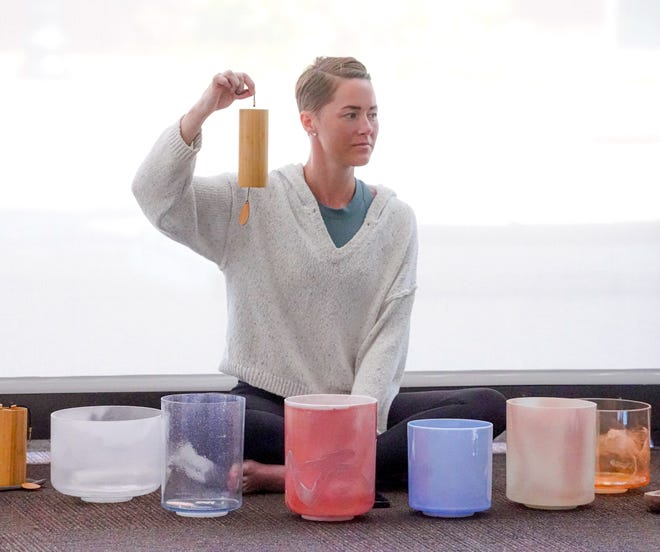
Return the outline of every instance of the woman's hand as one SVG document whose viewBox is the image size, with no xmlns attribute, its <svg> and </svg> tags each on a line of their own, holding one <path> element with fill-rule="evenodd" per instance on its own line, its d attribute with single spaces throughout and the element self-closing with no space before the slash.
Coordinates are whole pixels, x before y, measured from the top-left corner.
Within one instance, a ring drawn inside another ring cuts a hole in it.
<svg viewBox="0 0 660 552">
<path fill-rule="evenodd" d="M 214 76 L 211 83 L 195 106 L 205 118 L 215 111 L 225 108 L 232 104 L 235 99 L 242 99 L 250 97 L 254 94 L 255 88 L 254 83 L 250 77 L 245 73 L 235 72 L 228 70 Z"/>
<path fill-rule="evenodd" d="M 180 123 L 180 131 L 183 139 L 189 146 L 200 131 L 203 123 L 212 113 L 230 106 L 237 99 L 243 99 L 253 96 L 255 92 L 255 85 L 251 78 L 245 73 L 228 70 L 214 76 L 210 84 L 201 97 L 189 112 L 185 114 Z"/>
</svg>

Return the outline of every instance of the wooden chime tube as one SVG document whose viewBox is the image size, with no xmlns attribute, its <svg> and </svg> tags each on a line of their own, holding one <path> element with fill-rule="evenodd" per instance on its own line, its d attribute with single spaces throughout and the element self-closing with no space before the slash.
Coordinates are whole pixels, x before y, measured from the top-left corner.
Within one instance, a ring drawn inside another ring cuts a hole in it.
<svg viewBox="0 0 660 552">
<path fill-rule="evenodd" d="M 268 109 L 241 109 L 239 113 L 239 155 L 238 186 L 244 188 L 256 187 L 262 188 L 267 186 L 268 178 Z"/>
</svg>

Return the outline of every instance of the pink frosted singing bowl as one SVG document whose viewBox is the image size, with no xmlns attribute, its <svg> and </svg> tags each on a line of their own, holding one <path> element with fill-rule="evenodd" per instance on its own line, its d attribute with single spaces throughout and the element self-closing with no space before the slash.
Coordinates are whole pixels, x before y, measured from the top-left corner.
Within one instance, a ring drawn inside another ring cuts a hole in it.
<svg viewBox="0 0 660 552">
<path fill-rule="evenodd" d="M 592 502 L 595 498 L 594 489 L 596 425 L 596 404 L 584 400 L 544 397 L 525 397 L 507 400 L 507 413 L 506 496 L 511 500 L 525 505 L 531 508 L 556 510 L 569 509 Z"/>
<path fill-rule="evenodd" d="M 350 395 L 326 394 L 291 397 L 285 400 L 285 462 L 286 466 L 285 499 L 287 507 L 305 519 L 317 521 L 344 521 L 367 512 L 373 507 L 375 492 L 375 472 L 377 400 L 369 397 Z"/>
</svg>

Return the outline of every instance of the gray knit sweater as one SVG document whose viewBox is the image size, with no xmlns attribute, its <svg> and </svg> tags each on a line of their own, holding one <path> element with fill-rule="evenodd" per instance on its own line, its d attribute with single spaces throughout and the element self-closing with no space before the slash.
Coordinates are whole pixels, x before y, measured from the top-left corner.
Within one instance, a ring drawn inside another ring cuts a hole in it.
<svg viewBox="0 0 660 552">
<path fill-rule="evenodd" d="M 386 430 L 388 410 L 399 389 L 407 354 L 411 313 L 416 285 L 417 234 L 415 217 L 411 209 L 385 187 L 375 187 L 377 192 L 360 231 L 343 247 L 337 249 L 327 231 L 316 200 L 305 182 L 301 165 L 289 165 L 270 172 L 268 188 L 250 190 L 251 214 L 246 226 L 240 226 L 237 219 L 247 191 L 238 187 L 235 173 L 204 178 L 193 176 L 196 156 L 201 147 L 201 134 L 190 147 L 182 140 L 177 124 L 166 129 L 138 170 L 132 189 L 147 218 L 163 233 L 216 263 L 226 278 L 228 321 L 225 353 L 219 369 L 250 384 L 284 397 L 312 393 L 348 393 L 372 396 L 378 400 L 378 431 Z"/>
</svg>

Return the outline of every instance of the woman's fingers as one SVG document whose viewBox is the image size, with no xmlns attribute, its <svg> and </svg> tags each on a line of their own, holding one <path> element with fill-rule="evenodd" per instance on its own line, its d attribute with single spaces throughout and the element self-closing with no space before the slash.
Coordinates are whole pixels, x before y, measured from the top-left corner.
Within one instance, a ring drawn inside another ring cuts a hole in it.
<svg viewBox="0 0 660 552">
<path fill-rule="evenodd" d="M 239 73 L 239 85 L 236 89 L 236 94 L 241 98 L 245 98 L 254 95 L 255 91 L 255 85 L 252 79 L 245 73 Z"/>
<path fill-rule="evenodd" d="M 245 73 L 228 70 L 217 74 L 214 78 L 214 83 L 219 87 L 230 93 L 234 96 L 240 98 L 245 98 L 253 95 L 255 87 L 251 78 Z"/>
</svg>

